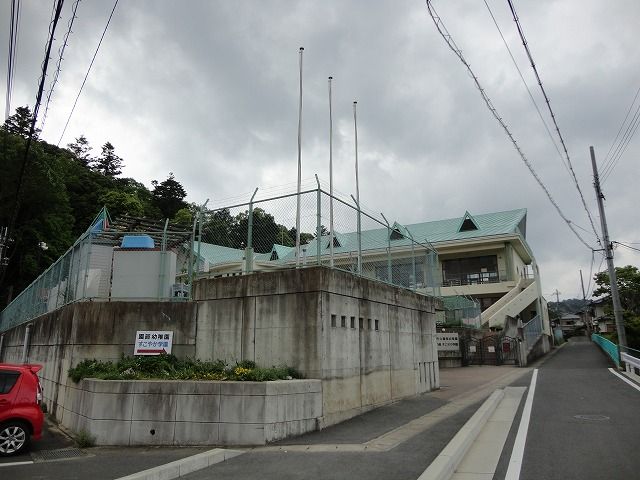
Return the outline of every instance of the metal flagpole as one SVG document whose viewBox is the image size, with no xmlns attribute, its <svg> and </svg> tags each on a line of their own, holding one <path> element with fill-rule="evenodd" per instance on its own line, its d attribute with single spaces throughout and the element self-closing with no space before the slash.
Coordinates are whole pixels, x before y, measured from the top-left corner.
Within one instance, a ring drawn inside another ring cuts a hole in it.
<svg viewBox="0 0 640 480">
<path fill-rule="evenodd" d="M 332 149 L 333 145 L 332 138 L 333 134 L 332 123 L 332 82 L 333 76 L 328 76 L 329 102 L 329 163 L 330 185 L 330 229 L 330 266 L 334 267 L 334 220 L 333 213 L 334 215 L 333 206 L 333 177 L 332 154 Z"/>
<path fill-rule="evenodd" d="M 299 52 L 299 111 L 298 134 L 298 159 L 297 182 L 297 198 L 296 221 L 296 266 L 300 266 L 300 215 L 301 201 L 300 197 L 301 187 L 301 133 L 302 111 L 302 85 L 303 87 L 302 78 L 303 55 L 304 47 L 300 47 Z"/>
<path fill-rule="evenodd" d="M 353 101 L 354 125 L 355 151 L 355 167 L 356 189 L 356 202 L 358 211 L 357 212 L 358 245 L 358 274 L 361 274 L 362 270 L 361 245 L 361 212 L 359 191 L 358 160 L 358 149 L 357 126 L 357 101 Z"/>
</svg>

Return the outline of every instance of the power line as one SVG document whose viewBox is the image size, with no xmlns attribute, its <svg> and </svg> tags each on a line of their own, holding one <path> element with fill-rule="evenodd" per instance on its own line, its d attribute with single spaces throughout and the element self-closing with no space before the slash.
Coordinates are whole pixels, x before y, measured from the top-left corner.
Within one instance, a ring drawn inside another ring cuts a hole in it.
<svg viewBox="0 0 640 480">
<path fill-rule="evenodd" d="M 581 243 L 590 250 L 594 249 L 580 235 L 573 226 L 571 221 L 566 217 L 540 178 L 516 141 L 512 133 L 493 105 L 487 94 L 473 71 L 460 50 L 433 8 L 431 4 L 431 0 L 426 0 L 426 4 L 430 15 L 438 31 L 449 47 L 464 65 L 473 80 L 483 99 L 487 107 L 506 133 L 520 157 L 536 181 L 543 190 L 550 201 L 558 213 Z"/>
<path fill-rule="evenodd" d="M 615 145 L 626 122 L 640 92 L 640 87 L 636 92 L 636 93 L 631 104 L 630 105 L 617 133 L 611 145 L 600 166 L 600 171 L 604 171 L 604 170 L 607 165 L 607 161 L 613 149 L 614 145 Z"/>
<path fill-rule="evenodd" d="M 29 152 L 34 136 L 38 113 L 42 99 L 47 70 L 55 31 L 63 6 L 64 0 L 58 0 L 55 9 L 55 13 L 49 28 L 49 36 L 45 50 L 45 56 L 43 61 L 41 74 L 29 132 L 26 142 L 22 164 L 17 182 L 16 194 L 14 202 L 12 214 L 8 229 L 10 235 L 14 228 L 20 207 L 20 203 L 25 173 L 29 158 Z M 0 284 L 2 284 L 7 270 L 3 269 L 0 278 Z"/>
<path fill-rule="evenodd" d="M 5 103 L 5 121 L 9 117 L 11 109 L 11 100 L 17 53 L 17 48 L 19 28 L 20 12 L 20 0 L 11 0 L 10 18 L 10 32 L 9 47 L 7 63 L 7 81 Z"/>
<path fill-rule="evenodd" d="M 550 129 L 540 110 L 536 101 L 515 59 L 507 42 L 487 1 L 484 0 L 485 5 L 503 42 L 504 45 L 508 52 L 513 64 L 516 69 L 533 105 L 534 105 L 539 117 L 542 122 L 553 145 L 556 150 L 563 165 L 568 172 L 569 171 L 564 158 Z"/>
<path fill-rule="evenodd" d="M 63 59 L 64 52 L 68 43 L 68 39 L 72 31 L 72 27 L 75 19 L 77 18 L 76 13 L 80 0 L 76 0 L 73 6 L 71 17 L 68 23 L 68 28 L 63 38 L 63 43 L 58 52 L 58 58 L 54 75 L 48 92 L 43 116 L 40 128 L 43 130 L 45 124 L 52 95 L 61 71 L 61 66 Z"/>
<path fill-rule="evenodd" d="M 598 234 L 590 212 L 574 171 L 564 139 L 559 128 L 555 115 L 550 104 L 550 100 L 546 92 L 533 59 L 520 22 L 513 5 L 512 0 L 507 0 L 520 37 L 533 70 L 539 86 L 544 98 L 561 144 L 567 161 L 567 165 L 574 183 L 577 189 L 582 203 L 594 233 L 600 244 L 600 238 Z"/>
<path fill-rule="evenodd" d="M 626 150 L 631 140 L 635 134 L 640 124 L 640 103 L 639 103 L 635 113 L 628 125 L 626 130 L 615 149 L 608 162 L 604 167 L 602 182 L 607 179 L 618 162 Z M 637 95 L 637 93 L 630 108 L 633 108 Z M 624 121 L 620 128 L 622 129 L 624 125 Z M 628 111 L 625 121 L 628 117 Z"/>
<path fill-rule="evenodd" d="M 58 147 L 65 133 L 83 89 L 92 67 L 98 53 L 103 40 L 118 3 L 118 0 L 116 0 L 110 14 L 107 22 L 103 31 L 96 49 L 87 71 L 75 100 L 57 144 Z"/>
<path fill-rule="evenodd" d="M 614 241 L 611 242 L 618 245 L 619 245 L 626 248 L 640 252 L 640 250 L 639 248 L 631 247 L 631 246 L 620 242 Z"/>
</svg>

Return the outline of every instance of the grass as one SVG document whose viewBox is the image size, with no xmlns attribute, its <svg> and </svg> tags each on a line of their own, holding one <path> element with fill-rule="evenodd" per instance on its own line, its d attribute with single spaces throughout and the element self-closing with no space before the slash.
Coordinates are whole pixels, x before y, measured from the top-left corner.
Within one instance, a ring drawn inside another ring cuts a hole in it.
<svg viewBox="0 0 640 480">
<path fill-rule="evenodd" d="M 78 432 L 75 438 L 75 440 L 79 448 L 89 448 L 95 446 L 96 438 L 90 434 L 90 433 L 83 429 Z"/>
<path fill-rule="evenodd" d="M 118 362 L 91 360 L 84 360 L 68 371 L 69 377 L 77 383 L 84 378 L 93 378 L 109 380 L 125 380 L 148 379 L 179 380 L 256 381 L 267 381 L 298 378 L 303 378 L 301 374 L 293 368 L 285 365 L 268 368 L 258 367 L 255 362 L 246 360 L 230 365 L 221 360 L 211 361 L 203 361 L 195 359 L 179 359 L 173 355 L 164 355 L 135 357 L 123 356 Z"/>
</svg>

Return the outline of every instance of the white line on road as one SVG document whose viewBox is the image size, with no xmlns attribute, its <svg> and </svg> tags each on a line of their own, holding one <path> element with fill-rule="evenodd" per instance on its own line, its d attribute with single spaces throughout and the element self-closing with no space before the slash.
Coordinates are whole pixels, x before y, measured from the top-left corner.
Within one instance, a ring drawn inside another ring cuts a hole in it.
<svg viewBox="0 0 640 480">
<path fill-rule="evenodd" d="M 636 384 L 619 373 L 617 372 L 612 368 L 608 368 L 609 371 L 634 388 L 639 391 L 640 391 L 640 387 Z"/>
<path fill-rule="evenodd" d="M 506 473 L 505 480 L 519 480 L 523 459 L 525 446 L 532 408 L 533 399 L 537 380 L 538 369 L 534 369 L 526 400 L 511 456 L 508 468 Z"/>
<path fill-rule="evenodd" d="M 30 464 L 35 463 L 32 461 L 20 461 L 20 462 L 0 463 L 0 467 L 6 467 L 22 465 Z"/>
</svg>

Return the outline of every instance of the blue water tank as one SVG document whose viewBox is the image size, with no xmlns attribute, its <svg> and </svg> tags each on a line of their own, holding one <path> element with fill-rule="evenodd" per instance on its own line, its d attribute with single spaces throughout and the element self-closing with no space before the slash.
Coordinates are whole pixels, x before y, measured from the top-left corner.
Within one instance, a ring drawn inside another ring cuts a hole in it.
<svg viewBox="0 0 640 480">
<path fill-rule="evenodd" d="M 155 246 L 153 238 L 148 235 L 125 235 L 122 239 L 121 244 L 121 248 L 149 249 L 153 249 Z"/>
</svg>

